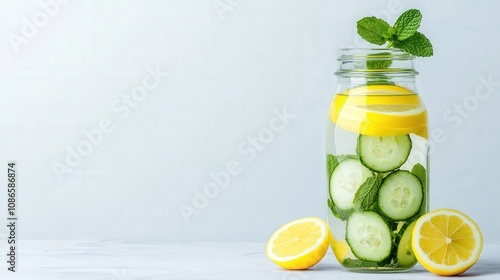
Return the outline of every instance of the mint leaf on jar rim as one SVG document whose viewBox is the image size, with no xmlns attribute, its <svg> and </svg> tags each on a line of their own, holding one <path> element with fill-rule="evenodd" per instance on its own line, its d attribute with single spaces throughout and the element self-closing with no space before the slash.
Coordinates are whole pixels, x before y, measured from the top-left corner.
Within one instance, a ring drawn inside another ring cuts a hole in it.
<svg viewBox="0 0 500 280">
<path fill-rule="evenodd" d="M 410 9 L 403 13 L 397 20 L 394 25 L 394 28 L 396 32 L 396 39 L 400 41 L 404 40 L 412 36 L 417 30 L 420 26 L 422 15 L 419 10 L 415 9 Z"/>
<path fill-rule="evenodd" d="M 419 32 L 415 32 L 412 36 L 402 41 L 394 41 L 393 46 L 402 50 L 410 54 L 421 57 L 429 57 L 433 55 L 433 49 L 432 45 L 430 41 L 426 36 Z"/>
<path fill-rule="evenodd" d="M 378 45 L 382 45 L 386 43 L 388 39 L 392 37 L 396 31 L 392 28 L 389 24 L 383 20 L 375 17 L 365 17 L 357 22 L 357 31 L 360 36 L 367 41 L 374 44 Z"/>
<path fill-rule="evenodd" d="M 433 55 L 433 48 L 429 39 L 424 35 L 417 31 L 420 26 L 422 18 L 422 15 L 420 11 L 416 9 L 409 9 L 400 16 L 392 27 L 388 23 L 381 19 L 373 16 L 363 18 L 357 22 L 357 33 L 366 41 L 379 46 L 388 43 L 386 47 L 388 48 L 393 47 L 398 48 L 405 52 L 418 57 L 428 57 Z M 380 69 L 387 68 L 386 64 L 381 62 L 374 62 L 367 66 L 368 69 Z"/>
</svg>

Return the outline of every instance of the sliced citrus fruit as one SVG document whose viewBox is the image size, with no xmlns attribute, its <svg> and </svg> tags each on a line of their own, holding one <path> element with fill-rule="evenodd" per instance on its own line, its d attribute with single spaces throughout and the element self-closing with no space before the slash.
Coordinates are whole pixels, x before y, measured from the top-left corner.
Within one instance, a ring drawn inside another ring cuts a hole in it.
<svg viewBox="0 0 500 280">
<path fill-rule="evenodd" d="M 478 226 L 471 218 L 459 211 L 451 209 L 439 209 L 428 213 L 418 219 L 413 231 L 412 248 L 417 259 L 423 267 L 432 272 L 439 275 L 457 275 L 464 272 L 476 263 L 481 253 L 483 245 L 483 238 L 480 230 Z"/>
<path fill-rule="evenodd" d="M 328 247 L 328 228 L 325 222 L 319 218 L 315 217 L 307 217 L 292 221 L 284 225 L 274 232 L 267 243 L 266 252 L 268 258 L 278 265 L 286 269 L 306 269 L 318 263 L 326 254 Z"/>
<path fill-rule="evenodd" d="M 427 139 L 427 116 L 425 108 L 422 104 L 418 95 L 412 91 L 403 87 L 394 85 L 367 85 L 353 88 L 336 95 L 332 102 L 329 113 L 331 119 L 335 124 L 344 129 L 351 132 L 374 136 L 390 136 L 414 133 Z"/>
</svg>

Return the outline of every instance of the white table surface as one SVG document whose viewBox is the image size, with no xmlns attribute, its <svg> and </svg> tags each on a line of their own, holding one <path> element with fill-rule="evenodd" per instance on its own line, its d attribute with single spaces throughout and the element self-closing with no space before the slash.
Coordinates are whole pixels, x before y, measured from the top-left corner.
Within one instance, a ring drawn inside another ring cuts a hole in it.
<svg viewBox="0 0 500 280">
<path fill-rule="evenodd" d="M 264 244 L 256 243 L 188 243 L 184 244 L 163 242 L 121 242 L 111 241 L 107 242 L 83 241 L 21 241 L 19 242 L 18 261 L 18 272 L 14 273 L 8 272 L 5 263 L 5 254 L 3 254 L 0 279 L 34 279 L 38 280 L 55 279 L 137 280 L 142 279 L 154 280 L 167 279 L 263 279 L 287 280 L 340 279 L 445 279 L 427 272 L 419 264 L 409 273 L 377 274 L 353 273 L 342 269 L 330 252 L 318 265 L 306 271 L 287 271 L 279 268 L 266 258 L 264 251 Z M 500 279 L 500 246 L 485 246 L 479 262 L 462 276 L 445 278 L 447 279 Z M 4 243 L 1 248 L 4 253 L 7 246 Z"/>
</svg>

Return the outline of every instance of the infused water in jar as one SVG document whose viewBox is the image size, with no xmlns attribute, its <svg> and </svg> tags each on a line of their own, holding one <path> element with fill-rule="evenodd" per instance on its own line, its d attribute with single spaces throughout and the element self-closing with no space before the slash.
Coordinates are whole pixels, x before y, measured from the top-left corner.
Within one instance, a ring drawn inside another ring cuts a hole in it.
<svg viewBox="0 0 500 280">
<path fill-rule="evenodd" d="M 429 142 L 427 136 L 427 115 L 425 107 L 417 92 L 414 79 L 418 73 L 414 67 L 414 57 L 397 49 L 342 49 L 338 59 L 337 82 L 337 90 L 329 109 L 326 134 L 326 154 L 328 186 L 328 222 L 331 233 L 330 244 L 339 263 L 349 270 L 364 272 L 389 272 L 406 271 L 412 268 L 417 262 L 411 248 L 412 230 L 417 219 L 429 210 Z"/>
</svg>

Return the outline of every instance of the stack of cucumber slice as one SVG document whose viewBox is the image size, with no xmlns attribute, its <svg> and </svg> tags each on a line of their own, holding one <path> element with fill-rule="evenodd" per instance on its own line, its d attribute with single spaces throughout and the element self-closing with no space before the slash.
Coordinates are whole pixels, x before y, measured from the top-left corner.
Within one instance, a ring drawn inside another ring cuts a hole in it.
<svg viewBox="0 0 500 280">
<path fill-rule="evenodd" d="M 409 135 L 390 136 L 374 136 L 360 135 L 358 139 L 356 155 L 346 155 L 340 156 L 328 155 L 329 181 L 330 181 L 328 205 L 336 217 L 346 221 L 346 240 L 350 247 L 352 252 L 359 260 L 384 266 L 412 267 L 416 261 L 411 248 L 411 233 L 416 219 L 424 212 L 425 186 L 425 170 L 422 165 L 417 163 L 411 172 L 399 168 L 408 160 L 412 147 L 412 142 Z"/>
</svg>

